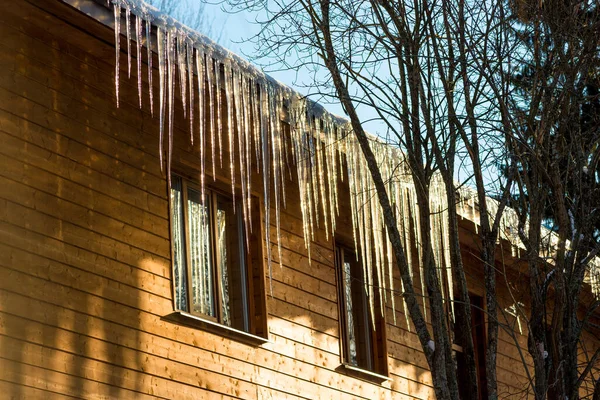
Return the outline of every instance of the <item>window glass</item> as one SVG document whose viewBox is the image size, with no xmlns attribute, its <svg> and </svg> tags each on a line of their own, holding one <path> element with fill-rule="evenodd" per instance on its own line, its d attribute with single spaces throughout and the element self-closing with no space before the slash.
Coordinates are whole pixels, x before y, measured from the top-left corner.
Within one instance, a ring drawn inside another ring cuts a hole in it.
<svg viewBox="0 0 600 400">
<path fill-rule="evenodd" d="M 221 272 L 221 297 L 223 324 L 243 330 L 248 330 L 247 287 L 247 282 L 245 240 L 243 225 L 241 218 L 242 212 L 240 208 L 234 214 L 234 205 L 233 200 L 224 196 L 217 195 L 217 248 L 219 268 Z"/>
<path fill-rule="evenodd" d="M 185 243 L 184 218 L 184 213 L 182 195 L 182 182 L 180 178 L 176 177 L 172 180 L 171 196 L 172 218 L 173 265 L 174 271 L 175 303 L 176 309 L 188 311 L 187 302 L 187 285 Z"/>
<path fill-rule="evenodd" d="M 257 251 L 256 237 L 248 240 L 242 215 L 241 204 L 232 198 L 212 190 L 206 190 L 204 200 L 200 191 L 176 175 L 172 180 L 172 188 L 170 192 L 173 259 L 174 299 L 176 309 L 199 315 L 236 329 L 249 332 L 251 328 L 249 301 L 251 294 L 247 252 L 248 244 L 252 243 L 253 251 Z M 254 293 L 255 303 L 261 306 L 260 296 Z M 263 312 L 259 309 L 254 311 L 256 317 L 262 318 Z M 254 329 L 262 329 L 259 325 Z M 262 270 L 257 266 L 257 272 Z"/>
<path fill-rule="evenodd" d="M 479 392 L 475 398 L 483 400 L 488 398 L 487 393 L 487 383 L 485 365 L 485 336 L 486 338 L 485 327 L 484 302 L 482 297 L 469 293 L 469 297 L 471 305 L 471 329 L 473 340 L 478 387 Z M 459 385 L 459 393 L 461 398 L 465 398 L 469 397 L 469 388 L 468 384 L 469 380 L 466 359 L 461 347 L 455 354 L 457 365 L 457 370 Z M 459 345 L 465 340 L 464 333 L 469 332 L 462 327 L 455 325 L 455 339 Z"/>
<path fill-rule="evenodd" d="M 210 203 L 205 199 L 202 203 L 200 192 L 192 189 L 188 189 L 188 218 L 189 236 L 190 264 L 192 283 L 192 294 L 191 298 L 192 302 L 192 311 L 209 316 L 216 317 L 215 298 L 214 290 L 215 286 L 214 274 L 212 268 L 211 241 L 210 230 L 211 226 L 210 211 Z"/>
<path fill-rule="evenodd" d="M 363 266 L 357 258 L 355 252 L 341 246 L 337 246 L 336 253 L 336 262 L 339 276 L 340 290 L 341 337 L 343 344 L 343 354 L 344 362 L 350 365 L 367 370 L 377 372 L 385 372 L 387 360 L 385 352 L 384 343 L 381 339 L 383 332 L 384 326 L 382 317 L 377 310 L 373 317 L 371 310 L 368 288 L 365 283 Z M 376 331 L 374 324 L 379 326 Z"/>
</svg>

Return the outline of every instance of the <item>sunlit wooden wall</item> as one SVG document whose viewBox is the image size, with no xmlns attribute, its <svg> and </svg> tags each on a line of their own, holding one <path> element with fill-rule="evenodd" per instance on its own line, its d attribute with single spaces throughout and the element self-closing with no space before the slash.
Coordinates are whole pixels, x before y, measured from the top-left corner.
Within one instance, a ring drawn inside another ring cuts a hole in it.
<svg viewBox="0 0 600 400">
<path fill-rule="evenodd" d="M 359 378 L 339 369 L 341 363 L 333 240 L 320 230 L 312 244 L 312 263 L 308 260 L 302 236 L 301 218 L 295 181 L 287 181 L 288 207 L 282 214 L 283 267 L 279 267 L 274 224 L 271 229 L 273 256 L 273 292 L 267 291 L 268 343 L 251 345 L 200 329 L 170 322 L 166 317 L 173 312 L 167 186 L 158 158 L 158 118 L 150 116 L 147 88 L 143 94 L 144 109 L 138 109 L 136 69 L 132 68 L 132 79 L 128 81 L 125 40 L 121 40 L 121 108 L 115 108 L 113 31 L 56 0 L 18 0 L 0 5 L 0 398 L 49 399 L 77 398 L 96 399 L 201 399 L 224 398 L 263 399 L 433 399 L 430 374 L 416 336 L 407 329 L 400 294 L 396 298 L 396 325 L 389 301 L 386 309 L 390 380 L 381 383 Z M 498 357 L 501 394 L 511 397 L 525 389 L 526 377 L 514 339 L 502 331 Z M 190 172 L 200 168 L 198 149 L 188 143 L 189 128 L 179 103 L 175 123 L 176 135 L 173 166 Z M 481 294 L 481 266 L 465 246 L 473 292 Z M 338 229 L 349 232 L 348 204 L 343 204 Z M 475 249 L 470 225 L 465 223 L 465 243 Z M 527 332 L 515 336 L 525 352 Z M 216 174 L 228 180 L 227 163 Z M 503 302 L 510 306 L 511 298 L 503 291 Z M 257 177 L 253 190 L 260 194 L 260 181 Z"/>
</svg>

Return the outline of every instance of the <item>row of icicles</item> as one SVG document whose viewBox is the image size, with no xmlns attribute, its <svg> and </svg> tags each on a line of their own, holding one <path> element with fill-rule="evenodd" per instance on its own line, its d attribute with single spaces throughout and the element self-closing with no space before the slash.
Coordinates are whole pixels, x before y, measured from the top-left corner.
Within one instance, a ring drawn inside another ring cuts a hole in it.
<svg viewBox="0 0 600 400">
<path fill-rule="evenodd" d="M 160 162 L 162 167 L 165 153 L 168 175 L 173 147 L 173 124 L 176 89 L 189 123 L 190 141 L 200 140 L 200 186 L 204 192 L 206 168 L 210 168 L 214 178 L 217 161 L 222 167 L 224 145 L 228 145 L 232 192 L 236 193 L 236 186 L 241 187 L 241 205 L 244 221 L 250 220 L 251 178 L 253 160 L 262 176 L 263 185 L 266 246 L 270 280 L 272 276 L 270 236 L 271 232 L 270 209 L 274 206 L 278 256 L 282 265 L 281 228 L 280 210 L 286 207 L 286 183 L 293 174 L 286 175 L 286 166 L 295 166 L 303 221 L 303 236 L 309 259 L 316 229 L 324 228 L 327 239 L 336 231 L 336 220 L 340 208 L 350 203 L 356 253 L 361 259 L 373 317 L 375 290 L 379 291 L 383 311 L 389 295 L 395 322 L 396 317 L 393 272 L 393 255 L 373 181 L 359 146 L 347 122 L 331 115 L 287 88 L 275 82 L 242 60 L 168 17 L 157 13 L 143 2 L 131 0 L 112 0 L 114 13 L 115 53 L 115 88 L 117 107 L 119 103 L 120 41 L 123 16 L 127 40 L 127 71 L 130 78 L 132 65 L 132 40 L 135 44 L 139 106 L 142 107 L 142 44 L 148 49 L 156 48 L 158 58 L 159 86 L 158 99 L 153 98 L 152 51 L 147 50 L 147 57 L 150 110 L 154 116 L 157 101 L 160 135 Z M 416 260 L 422 293 L 426 294 L 420 245 L 419 207 L 411 177 L 402 165 L 402 155 L 399 150 L 374 139 L 371 143 L 395 209 L 399 228 L 408 260 Z M 435 176 L 430 186 L 430 202 L 433 249 L 439 278 L 450 306 L 453 299 L 449 254 L 447 206 L 444 184 Z M 349 184 L 350 198 L 340 203 L 338 196 L 338 177 Z M 464 214 L 475 209 L 471 197 L 462 196 L 460 206 Z M 290 133 L 285 130 L 281 118 L 285 104 Z M 195 115 L 209 115 L 208 122 L 195 124 Z M 206 152 L 211 152 L 212 165 L 205 166 Z M 404 312 L 409 329 L 407 306 L 404 302 Z M 346 172 L 342 167 L 345 158 Z"/>
</svg>

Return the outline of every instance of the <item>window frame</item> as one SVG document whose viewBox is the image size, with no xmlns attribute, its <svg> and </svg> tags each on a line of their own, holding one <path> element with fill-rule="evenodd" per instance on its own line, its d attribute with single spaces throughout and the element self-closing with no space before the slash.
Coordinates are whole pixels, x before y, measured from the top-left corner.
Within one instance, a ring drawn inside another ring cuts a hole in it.
<svg viewBox="0 0 600 400">
<path fill-rule="evenodd" d="M 487 347 L 486 331 L 485 327 L 487 323 L 487 315 L 485 309 L 485 303 L 483 295 L 469 290 L 468 295 L 471 308 L 471 318 L 470 325 L 474 348 L 475 365 L 477 377 L 478 390 L 477 397 L 480 400 L 487 399 L 487 375 L 485 367 L 485 355 Z M 464 362 L 464 352 L 461 344 L 453 343 L 453 349 L 457 365 Z M 454 331 L 453 334 L 455 343 L 457 340 L 456 330 L 461 328 L 454 322 L 453 327 Z M 469 379 L 465 376 L 458 381 L 466 382 Z M 458 374 L 465 373 L 466 370 L 462 370 L 458 367 Z M 465 390 L 460 384 L 459 391 Z"/>
<path fill-rule="evenodd" d="M 260 195 L 251 192 L 252 217 L 249 222 L 252 226 L 252 233 L 248 230 L 248 237 L 239 205 L 241 201 L 241 196 L 231 194 L 231 186 L 217 180 L 205 184 L 205 195 L 210 200 L 206 203 L 209 209 L 211 263 L 210 268 L 213 279 L 213 289 L 212 298 L 215 316 L 193 311 L 192 286 L 192 274 L 190 249 L 188 189 L 202 193 L 201 186 L 187 175 L 175 170 L 170 177 L 180 179 L 181 185 L 182 217 L 182 230 L 185 266 L 184 271 L 186 281 L 180 285 L 185 285 L 186 295 L 185 303 L 187 310 L 179 308 L 177 304 L 177 283 L 175 279 L 175 246 L 173 212 L 173 204 L 171 200 L 172 185 L 168 185 L 169 228 L 171 253 L 171 286 L 175 321 L 208 330 L 253 344 L 261 344 L 268 341 L 266 288 L 263 249 L 264 234 L 262 225 L 263 215 Z M 240 240 L 244 250 L 241 256 L 244 260 L 243 283 L 244 328 L 240 329 L 223 323 L 222 296 L 222 270 L 218 260 L 216 219 L 218 195 L 230 200 L 235 198 L 236 208 L 234 215 L 238 224 L 237 234 L 242 236 Z"/>
<path fill-rule="evenodd" d="M 335 267 L 339 318 L 339 330 L 340 356 L 343 369 L 360 377 L 382 382 L 390 379 L 389 374 L 385 314 L 381 312 L 381 305 L 378 291 L 373 291 L 374 297 L 375 329 L 372 322 L 368 294 L 361 290 L 361 300 L 367 312 L 363 317 L 366 321 L 366 327 L 368 327 L 369 346 L 366 352 L 368 365 L 362 365 L 358 362 L 355 364 L 350 361 L 350 345 L 347 319 L 348 313 L 346 305 L 346 276 L 343 265 L 345 252 L 349 252 L 352 256 L 356 257 L 357 251 L 340 240 L 334 242 L 334 263 Z M 357 262 L 361 272 L 361 280 L 365 279 L 360 256 Z"/>
</svg>

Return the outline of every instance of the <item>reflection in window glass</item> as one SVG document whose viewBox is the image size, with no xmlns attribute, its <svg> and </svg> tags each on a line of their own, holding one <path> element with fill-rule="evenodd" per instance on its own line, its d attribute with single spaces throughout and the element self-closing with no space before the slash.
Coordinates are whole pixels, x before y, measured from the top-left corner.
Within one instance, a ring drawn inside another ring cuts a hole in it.
<svg viewBox="0 0 600 400">
<path fill-rule="evenodd" d="M 173 253 L 174 273 L 175 297 L 175 305 L 177 309 L 187 311 L 187 276 L 185 270 L 186 258 L 184 242 L 185 238 L 183 218 L 184 220 L 184 211 L 182 205 L 182 183 L 180 178 L 176 177 L 172 180 L 171 199 L 172 221 Z"/>
<path fill-rule="evenodd" d="M 217 194 L 217 214 L 216 218 L 217 230 L 217 246 L 219 270 L 221 271 L 221 289 L 222 323 L 237 329 L 248 330 L 248 322 L 247 293 L 245 250 L 244 233 L 241 217 L 243 212 L 239 207 L 234 214 L 233 200 Z"/>
<path fill-rule="evenodd" d="M 357 365 L 356 340 L 356 336 L 354 326 L 351 286 L 351 266 L 348 261 L 344 260 L 344 286 L 346 306 L 346 323 L 348 335 L 349 355 L 349 362 L 354 365 Z"/>
<path fill-rule="evenodd" d="M 354 252 L 344 247 L 338 247 L 338 267 L 341 274 L 343 304 L 343 339 L 345 348 L 344 353 L 344 361 L 349 364 L 363 369 L 372 370 L 376 369 L 374 349 L 375 349 L 374 336 L 368 293 L 365 283 L 364 271 Z"/>
<path fill-rule="evenodd" d="M 204 200 L 200 191 L 179 177 L 173 177 L 170 194 L 173 248 L 173 266 L 175 305 L 176 309 L 208 317 L 220 323 L 240 330 L 249 331 L 251 323 L 249 309 L 249 284 L 246 254 L 246 240 L 241 203 L 211 190 L 206 190 Z"/>
<path fill-rule="evenodd" d="M 206 201 L 202 202 L 200 193 L 189 188 L 188 193 L 188 222 L 190 237 L 190 254 L 192 286 L 192 311 L 215 317 L 216 313 L 214 301 L 214 277 L 211 265 L 211 250 L 209 228 L 210 230 L 209 205 Z"/>
</svg>

